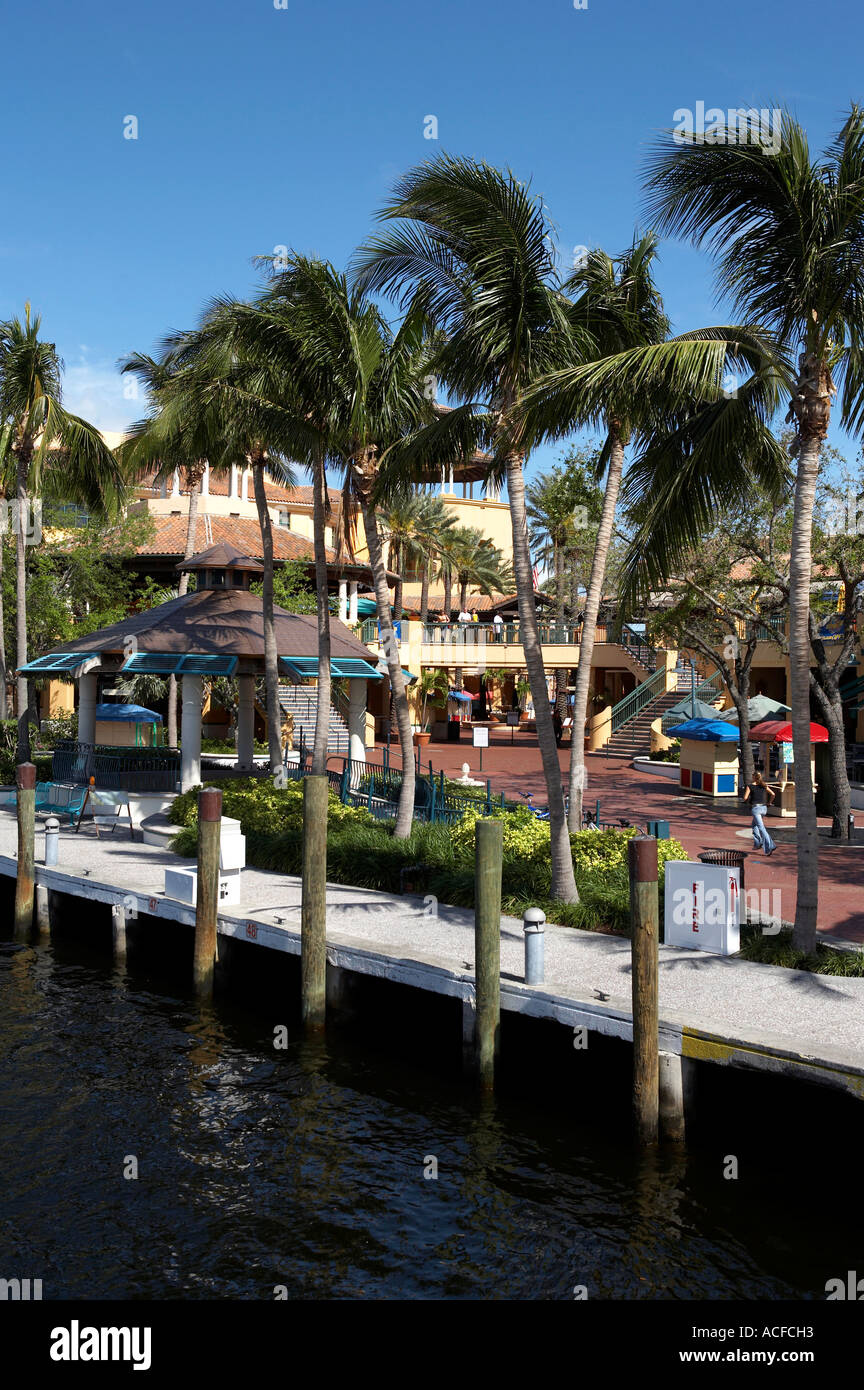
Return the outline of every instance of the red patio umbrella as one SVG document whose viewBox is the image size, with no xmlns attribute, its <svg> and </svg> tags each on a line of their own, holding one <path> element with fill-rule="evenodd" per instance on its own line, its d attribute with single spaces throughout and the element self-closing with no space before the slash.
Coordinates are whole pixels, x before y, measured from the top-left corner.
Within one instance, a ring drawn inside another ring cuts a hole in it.
<svg viewBox="0 0 864 1390">
<path fill-rule="evenodd" d="M 791 743 L 793 739 L 791 721 L 766 720 L 750 728 L 748 740 L 764 743 Z M 829 737 L 827 729 L 823 726 L 810 722 L 810 743 L 823 743 L 828 742 Z"/>
</svg>

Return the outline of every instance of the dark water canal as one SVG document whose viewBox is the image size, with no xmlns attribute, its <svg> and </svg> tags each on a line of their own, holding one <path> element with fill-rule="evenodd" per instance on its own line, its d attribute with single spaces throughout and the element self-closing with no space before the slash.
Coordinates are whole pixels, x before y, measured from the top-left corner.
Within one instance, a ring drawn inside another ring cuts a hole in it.
<svg viewBox="0 0 864 1390">
<path fill-rule="evenodd" d="M 489 1103 L 478 1101 L 454 1067 L 438 1066 L 436 1030 L 403 1049 L 397 1037 L 365 1037 L 361 1029 L 335 1031 L 324 1044 L 307 1044 L 290 1018 L 285 1048 L 273 1046 L 280 1015 L 254 989 L 202 1012 L 178 980 L 157 976 L 146 964 L 115 969 L 107 952 L 79 939 L 20 946 L 0 939 L 0 1277 L 41 1278 L 46 1298 L 272 1299 L 278 1287 L 291 1298 L 572 1299 L 577 1285 L 597 1299 L 824 1298 L 825 1280 L 856 1266 L 862 1223 L 839 1194 L 855 1170 L 834 1137 L 814 1150 L 811 1117 L 801 1114 L 801 1139 L 747 1141 L 751 1121 L 739 1113 L 737 1135 L 713 1134 L 684 1155 L 634 1156 L 625 1127 L 605 1122 L 596 1084 L 586 1105 L 577 1078 L 561 1071 L 546 1089 L 527 1076 Z M 731 1144 L 742 1148 L 739 1178 L 723 1177 Z M 809 1095 L 800 1089 L 777 1101 L 785 1113 Z M 800 1202 L 803 1184 L 825 1200 Z"/>
</svg>

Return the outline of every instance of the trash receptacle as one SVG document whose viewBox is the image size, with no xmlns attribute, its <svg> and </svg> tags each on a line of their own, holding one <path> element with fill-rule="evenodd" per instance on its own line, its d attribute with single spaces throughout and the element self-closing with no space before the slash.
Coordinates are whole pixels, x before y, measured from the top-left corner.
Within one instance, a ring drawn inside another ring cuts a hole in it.
<svg viewBox="0 0 864 1390">
<path fill-rule="evenodd" d="M 734 849 L 711 849 L 698 854 L 697 857 L 700 862 L 711 865 L 738 868 L 740 872 L 740 888 L 742 896 L 742 902 L 745 889 L 745 868 L 744 861 L 749 856 L 747 852 Z"/>
<path fill-rule="evenodd" d="M 448 721 L 447 732 L 447 742 L 460 742 L 461 722 L 458 718 L 453 720 L 452 718 Z"/>
<path fill-rule="evenodd" d="M 647 822 L 646 828 L 648 836 L 654 836 L 657 840 L 670 839 L 670 825 L 668 821 L 664 820 L 652 820 Z"/>
</svg>

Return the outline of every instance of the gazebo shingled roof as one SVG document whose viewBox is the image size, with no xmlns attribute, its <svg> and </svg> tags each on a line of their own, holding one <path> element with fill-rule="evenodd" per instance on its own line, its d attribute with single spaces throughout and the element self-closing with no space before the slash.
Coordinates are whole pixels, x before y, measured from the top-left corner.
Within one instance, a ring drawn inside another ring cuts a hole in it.
<svg viewBox="0 0 864 1390">
<path fill-rule="evenodd" d="M 206 569 L 232 569 L 251 574 L 264 573 L 264 565 L 256 559 L 241 552 L 229 542 L 221 541 L 204 551 L 193 555 L 187 560 L 181 560 L 176 566 L 177 570 L 183 572 L 193 572 Z"/>
<path fill-rule="evenodd" d="M 264 662 L 263 610 L 261 597 L 241 589 L 204 589 L 169 601 L 157 607 L 133 614 L 119 622 L 75 640 L 58 645 L 52 651 L 114 654 L 124 651 L 124 639 L 134 638 L 140 652 L 236 655 L 242 659 Z M 279 657 L 318 656 L 317 616 L 292 614 L 274 604 L 274 621 Z M 331 653 L 333 658 L 358 658 L 369 661 L 374 655 L 339 621 L 331 617 Z"/>
</svg>

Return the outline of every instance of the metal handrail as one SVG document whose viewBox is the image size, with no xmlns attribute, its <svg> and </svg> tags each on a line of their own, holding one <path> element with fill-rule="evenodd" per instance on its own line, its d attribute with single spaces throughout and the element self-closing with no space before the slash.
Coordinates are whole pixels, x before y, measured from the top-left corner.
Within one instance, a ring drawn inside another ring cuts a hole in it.
<svg viewBox="0 0 864 1390">
<path fill-rule="evenodd" d="M 629 624 L 624 623 L 621 630 L 622 634 L 620 644 L 630 655 L 647 669 L 652 671 L 656 669 L 657 659 L 657 653 L 644 634 L 633 631 Z"/>
<path fill-rule="evenodd" d="M 610 737 L 657 699 L 666 692 L 666 668 L 661 668 L 612 707 L 610 714 Z"/>
</svg>

